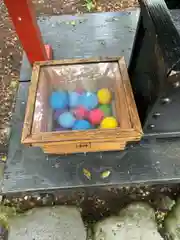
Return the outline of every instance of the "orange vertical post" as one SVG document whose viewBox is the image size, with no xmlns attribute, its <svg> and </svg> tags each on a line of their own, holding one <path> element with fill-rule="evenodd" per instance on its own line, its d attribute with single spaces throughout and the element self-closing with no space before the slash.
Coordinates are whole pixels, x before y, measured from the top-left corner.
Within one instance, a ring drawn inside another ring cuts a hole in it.
<svg viewBox="0 0 180 240">
<path fill-rule="evenodd" d="M 44 61 L 49 59 L 50 57 L 50 49 L 49 47 L 44 45 L 43 42 L 41 35 L 40 30 L 38 26 L 33 5 L 32 0 L 4 0 L 10 16 L 14 25 L 16 31 L 23 47 L 26 53 L 29 61 L 32 65 L 35 61 Z"/>
</svg>

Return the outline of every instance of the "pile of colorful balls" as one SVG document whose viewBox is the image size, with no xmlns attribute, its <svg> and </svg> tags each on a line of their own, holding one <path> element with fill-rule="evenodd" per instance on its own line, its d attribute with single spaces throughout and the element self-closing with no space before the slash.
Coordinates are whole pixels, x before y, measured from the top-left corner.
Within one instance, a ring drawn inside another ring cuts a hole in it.
<svg viewBox="0 0 180 240">
<path fill-rule="evenodd" d="M 108 129 L 116 128 L 118 125 L 117 121 L 112 112 L 112 95 L 109 89 L 105 88 L 102 88 L 95 93 L 87 91 L 81 90 L 83 89 L 69 92 L 65 91 L 53 91 L 49 99 L 50 105 L 53 110 L 53 117 L 57 124 L 58 124 L 54 130 L 56 131 L 69 130 L 85 130 L 97 128 Z"/>
</svg>

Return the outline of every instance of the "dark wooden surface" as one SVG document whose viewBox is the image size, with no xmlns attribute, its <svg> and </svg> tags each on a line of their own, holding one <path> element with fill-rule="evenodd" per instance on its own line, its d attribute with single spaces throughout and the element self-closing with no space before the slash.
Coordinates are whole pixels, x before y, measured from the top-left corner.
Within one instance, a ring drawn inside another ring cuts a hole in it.
<svg viewBox="0 0 180 240">
<path fill-rule="evenodd" d="M 154 183 L 166 181 L 178 182 L 180 178 L 180 163 L 179 159 L 180 153 L 180 141 L 155 142 L 150 144 L 147 142 L 143 142 L 139 145 L 131 146 L 127 147 L 129 151 L 100 153 L 80 154 L 57 156 L 49 156 L 45 154 L 38 148 L 28 148 L 20 144 L 20 139 L 27 95 L 29 83 L 21 83 L 19 89 L 16 106 L 16 111 L 13 117 L 13 126 L 9 150 L 9 155 L 5 172 L 3 186 L 3 192 L 20 191 L 20 192 L 38 190 L 44 190 L 48 191 L 56 189 L 62 189 L 72 187 L 77 187 L 113 184 L 150 183 Z M 93 172 L 93 177 L 91 181 L 87 180 L 83 175 L 82 170 L 83 166 Z M 111 171 L 111 176 L 107 179 L 104 180 L 99 178 L 99 173 L 105 170 Z"/>
<path fill-rule="evenodd" d="M 37 148 L 28 148 L 20 144 L 20 139 L 23 121 L 29 83 L 28 82 L 22 83 L 21 81 L 17 97 L 16 108 L 13 118 L 13 122 L 12 131 L 9 149 L 9 154 L 5 171 L 2 191 L 5 193 L 10 192 L 38 191 L 43 190 L 47 191 L 75 187 L 94 186 L 121 184 L 144 183 L 163 183 L 167 181 L 180 182 L 180 140 L 161 140 L 149 142 L 143 141 L 139 144 L 135 145 L 129 145 L 126 151 L 118 152 L 79 154 L 64 156 L 50 156 L 43 154 L 41 150 Z M 75 35 L 72 25 L 62 23 L 63 17 L 50 18 L 50 23 L 46 18 L 40 23 L 46 43 L 53 43 L 57 38 L 55 32 L 70 31 L 81 47 L 82 55 L 95 57 L 103 54 L 111 56 L 116 56 L 121 54 L 125 55 L 128 63 L 132 46 L 139 12 L 131 12 L 129 13 L 117 14 L 112 13 L 87 15 L 84 16 L 87 25 L 82 30 L 78 29 L 80 34 L 86 32 L 87 37 L 83 44 L 79 44 L 84 35 Z M 55 58 L 70 57 L 77 55 L 78 49 L 73 46 L 70 36 L 67 41 L 66 33 L 60 37 L 64 40 L 66 47 L 60 46 L 59 40 L 54 46 Z M 88 169 L 93 173 L 91 180 L 87 180 L 81 171 L 84 167 Z M 20 78 L 27 76 L 25 80 L 29 77 L 24 60 Z M 111 173 L 109 177 L 105 179 L 100 178 L 100 173 L 107 170 Z M 173 12 L 173 18 L 178 21 L 178 12 Z M 54 30 L 50 31 L 45 31 L 51 27 L 54 23 Z M 64 16 L 64 22 L 73 17 Z M 92 38 L 94 39 L 92 44 Z"/>
<path fill-rule="evenodd" d="M 139 15 L 139 9 L 137 10 L 120 12 L 118 13 L 101 13 L 87 14 L 76 16 L 65 15 L 61 16 L 44 17 L 39 19 L 39 24 L 45 44 L 46 43 L 52 45 L 53 51 L 54 59 L 60 60 L 61 59 L 75 58 L 104 57 L 108 56 L 115 57 L 124 56 L 126 61 L 129 62 L 135 32 Z M 24 54 L 20 76 L 20 81 L 29 81 L 31 76 L 31 68 Z"/>
</svg>

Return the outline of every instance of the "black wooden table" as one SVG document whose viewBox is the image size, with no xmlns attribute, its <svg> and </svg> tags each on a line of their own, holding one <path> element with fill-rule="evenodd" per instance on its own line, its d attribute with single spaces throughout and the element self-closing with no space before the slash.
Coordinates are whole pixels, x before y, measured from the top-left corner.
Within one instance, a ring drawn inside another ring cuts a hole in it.
<svg viewBox="0 0 180 240">
<path fill-rule="evenodd" d="M 2 182 L 2 193 L 34 191 L 46 191 L 69 188 L 93 186 L 140 183 L 163 183 L 168 181 L 175 182 L 180 182 L 180 138 L 156 139 L 149 140 L 145 137 L 139 144 L 129 144 L 125 151 L 115 152 L 80 154 L 57 156 L 49 156 L 45 154 L 38 148 L 28 148 L 20 144 L 20 140 L 28 91 L 31 69 L 24 55 L 21 71 L 19 88 L 17 96 L 15 112 L 13 115 L 12 125 L 12 129 L 6 165 Z M 135 36 L 139 15 L 139 8 L 134 10 L 117 13 L 108 13 L 86 14 L 78 16 L 62 16 L 44 17 L 39 19 L 39 23 L 42 33 L 45 42 L 52 45 L 55 59 L 85 57 L 112 56 L 124 56 L 128 64 Z M 174 9 L 171 13 L 177 28 L 180 30 L 180 11 Z M 92 179 L 88 180 L 83 174 L 82 170 L 84 167 L 88 169 L 92 172 Z M 109 177 L 104 179 L 100 177 L 100 173 L 107 170 L 110 172 Z M 3 169 L 5 163 L 1 162 Z"/>
</svg>

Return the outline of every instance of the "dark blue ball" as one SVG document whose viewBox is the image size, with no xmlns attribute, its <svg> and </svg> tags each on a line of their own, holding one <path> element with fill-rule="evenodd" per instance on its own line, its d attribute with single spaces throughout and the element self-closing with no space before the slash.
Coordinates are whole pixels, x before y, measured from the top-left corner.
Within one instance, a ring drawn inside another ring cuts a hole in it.
<svg viewBox="0 0 180 240">
<path fill-rule="evenodd" d="M 92 125 L 86 120 L 77 120 L 74 125 L 72 129 L 73 130 L 87 130 L 92 128 Z"/>
<path fill-rule="evenodd" d="M 52 93 L 50 97 L 50 104 L 51 108 L 56 109 L 63 109 L 68 107 L 68 96 L 67 92 L 63 91 L 56 91 L 52 92 Z"/>
</svg>

